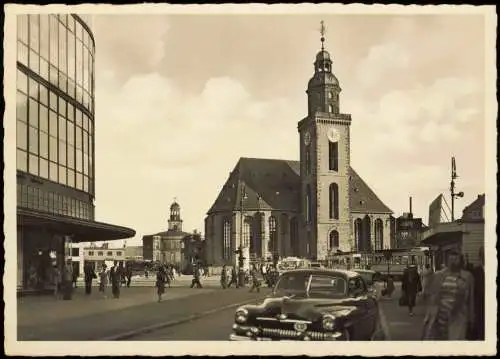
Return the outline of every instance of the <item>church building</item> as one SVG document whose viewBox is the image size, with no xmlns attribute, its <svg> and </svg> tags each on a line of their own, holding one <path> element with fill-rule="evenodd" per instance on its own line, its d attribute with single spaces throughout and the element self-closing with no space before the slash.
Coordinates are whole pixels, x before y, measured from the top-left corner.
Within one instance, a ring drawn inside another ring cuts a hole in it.
<svg viewBox="0 0 500 359">
<path fill-rule="evenodd" d="M 214 266 L 235 264 L 238 248 L 252 259 L 293 256 L 315 260 L 325 260 L 335 252 L 365 252 L 390 248 L 391 211 L 376 195 L 350 165 L 350 133 L 351 115 L 340 112 L 340 85 L 332 70 L 332 61 L 330 55 L 324 48 L 323 27 L 321 41 L 321 50 L 316 56 L 313 75 L 307 86 L 308 115 L 297 123 L 300 145 L 300 161 L 295 161 L 255 158 L 240 158 L 205 218 L 206 255 L 207 263 Z"/>
</svg>

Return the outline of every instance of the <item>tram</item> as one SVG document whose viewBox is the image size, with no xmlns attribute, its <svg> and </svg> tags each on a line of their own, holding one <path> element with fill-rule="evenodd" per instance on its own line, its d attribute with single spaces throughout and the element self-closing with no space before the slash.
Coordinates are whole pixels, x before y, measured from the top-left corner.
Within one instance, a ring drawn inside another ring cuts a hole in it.
<svg viewBox="0 0 500 359">
<path fill-rule="evenodd" d="M 415 247 L 413 248 L 383 250 L 378 250 L 371 252 L 359 253 L 361 252 L 345 252 L 332 254 L 329 258 L 329 266 L 332 267 L 354 269 L 370 269 L 381 274 L 384 277 L 390 275 L 396 280 L 400 280 L 404 270 L 410 265 L 418 268 L 420 273 L 428 263 L 432 268 L 433 261 L 428 247 Z"/>
</svg>

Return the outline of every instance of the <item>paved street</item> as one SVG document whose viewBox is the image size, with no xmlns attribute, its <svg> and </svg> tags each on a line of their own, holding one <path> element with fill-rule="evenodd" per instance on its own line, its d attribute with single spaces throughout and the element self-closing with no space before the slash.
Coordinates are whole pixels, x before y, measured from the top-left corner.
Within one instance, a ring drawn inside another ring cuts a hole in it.
<svg viewBox="0 0 500 359">
<path fill-rule="evenodd" d="M 154 288 L 124 288 L 119 299 L 104 299 L 96 291 L 89 297 L 77 292 L 72 301 L 63 301 L 48 297 L 36 298 L 23 298 L 18 301 L 18 340 L 105 340 L 118 339 L 118 335 L 131 332 L 138 329 L 157 325 L 162 323 L 182 320 L 230 305 L 234 305 L 257 298 L 258 294 L 250 293 L 246 290 L 205 288 L 201 289 L 179 288 L 167 289 L 165 300 L 160 303 L 156 301 Z"/>
<path fill-rule="evenodd" d="M 177 325 L 132 338 L 130 340 L 150 341 L 161 340 L 184 341 L 198 340 L 205 341 L 221 341 L 228 340 L 228 338 L 234 318 L 235 309 L 231 308 L 211 315 L 206 316 L 190 322 Z M 417 307 L 414 317 L 409 317 L 407 308 L 401 308 L 398 304 L 398 299 L 400 295 L 399 284 L 391 299 L 384 298 L 380 300 L 382 315 L 386 322 L 385 326 L 391 340 L 406 340 L 410 341 L 419 339 L 420 329 L 423 318 L 423 307 Z"/>
</svg>

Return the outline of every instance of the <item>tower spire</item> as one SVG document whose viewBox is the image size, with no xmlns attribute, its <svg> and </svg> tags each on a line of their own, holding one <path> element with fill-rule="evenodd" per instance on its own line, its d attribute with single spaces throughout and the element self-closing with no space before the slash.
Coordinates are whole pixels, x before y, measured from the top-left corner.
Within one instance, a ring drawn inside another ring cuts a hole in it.
<svg viewBox="0 0 500 359">
<path fill-rule="evenodd" d="M 325 39 L 324 35 L 325 35 L 326 28 L 322 19 L 320 22 L 321 28 L 320 26 L 321 42 L 321 49 L 323 52 L 324 48 L 324 43 Z"/>
</svg>

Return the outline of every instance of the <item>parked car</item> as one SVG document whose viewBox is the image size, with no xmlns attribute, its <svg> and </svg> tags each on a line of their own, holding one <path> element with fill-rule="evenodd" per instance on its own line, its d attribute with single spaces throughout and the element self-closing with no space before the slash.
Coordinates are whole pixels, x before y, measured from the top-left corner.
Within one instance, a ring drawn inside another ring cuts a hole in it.
<svg viewBox="0 0 500 359">
<path fill-rule="evenodd" d="M 380 273 L 372 270 L 364 269 L 354 269 L 353 271 L 361 275 L 367 286 L 369 291 L 371 291 L 374 296 L 378 299 L 380 298 L 381 294 L 381 289 L 382 289 L 380 285 L 383 279 Z"/>
<path fill-rule="evenodd" d="M 230 340 L 236 341 L 243 340 L 267 341 L 271 340 L 316 341 L 327 341 L 374 340 L 381 332 L 379 322 L 379 309 L 377 301 L 369 290 L 361 275 L 353 271 L 325 269 L 314 269 L 309 268 L 288 271 L 282 274 L 274 288 L 272 294 L 260 304 L 242 306 L 236 310 Z"/>
</svg>

